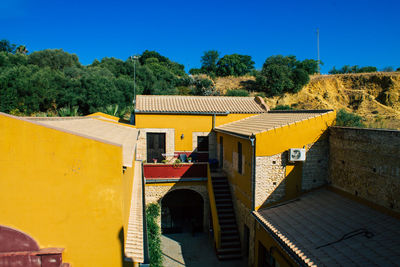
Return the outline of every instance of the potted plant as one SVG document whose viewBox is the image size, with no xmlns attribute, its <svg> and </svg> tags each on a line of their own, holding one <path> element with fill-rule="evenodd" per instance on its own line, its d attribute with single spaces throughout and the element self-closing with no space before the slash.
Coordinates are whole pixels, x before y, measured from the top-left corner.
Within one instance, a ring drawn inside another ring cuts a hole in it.
<svg viewBox="0 0 400 267">
<path fill-rule="evenodd" d="M 157 159 L 155 158 L 153 158 L 153 163 L 157 163 Z"/>
<path fill-rule="evenodd" d="M 192 162 L 192 158 L 190 157 L 187 158 L 187 159 L 190 164 Z"/>
</svg>

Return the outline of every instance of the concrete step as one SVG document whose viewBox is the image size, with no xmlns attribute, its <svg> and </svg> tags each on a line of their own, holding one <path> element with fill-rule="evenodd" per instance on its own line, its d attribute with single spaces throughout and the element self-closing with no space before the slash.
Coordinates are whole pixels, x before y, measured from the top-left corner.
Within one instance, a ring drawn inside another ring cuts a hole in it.
<svg viewBox="0 0 400 267">
<path fill-rule="evenodd" d="M 237 229 L 237 225 L 235 224 L 220 224 L 221 230 L 221 231 L 225 231 Z"/>
<path fill-rule="evenodd" d="M 231 202 L 223 202 L 219 201 L 219 202 L 217 201 L 216 205 L 217 209 L 220 208 L 229 207 L 233 207 L 233 205 L 231 201 L 229 200 L 227 200 Z"/>
<path fill-rule="evenodd" d="M 241 254 L 225 254 L 221 255 L 217 255 L 218 260 L 223 261 L 227 260 L 225 261 L 240 259 L 242 258 Z"/>
<path fill-rule="evenodd" d="M 241 246 L 240 242 L 237 240 L 232 240 L 234 241 L 229 241 L 221 242 L 221 249 L 226 248 L 240 248 Z"/>
<path fill-rule="evenodd" d="M 236 229 L 228 229 L 230 230 L 226 230 L 222 231 L 221 229 L 221 236 L 237 235 L 238 234 L 238 230 Z"/>
</svg>

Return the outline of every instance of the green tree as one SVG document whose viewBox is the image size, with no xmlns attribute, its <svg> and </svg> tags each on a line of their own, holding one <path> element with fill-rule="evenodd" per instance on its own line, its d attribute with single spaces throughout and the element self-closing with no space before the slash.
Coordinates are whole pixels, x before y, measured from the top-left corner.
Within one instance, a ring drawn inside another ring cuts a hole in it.
<svg viewBox="0 0 400 267">
<path fill-rule="evenodd" d="M 242 76 L 247 74 L 251 72 L 254 68 L 254 61 L 252 61 L 251 56 L 235 54 L 231 54 L 233 55 L 226 55 L 219 60 L 217 64 L 217 68 L 216 72 L 217 76 Z"/>
<path fill-rule="evenodd" d="M 42 67 L 49 67 L 56 70 L 61 70 L 67 67 L 79 67 L 80 65 L 78 57 L 74 54 L 70 54 L 65 52 L 61 49 L 48 49 L 40 51 L 34 52 L 29 55 L 28 62 L 29 64 L 33 64 Z"/>
<path fill-rule="evenodd" d="M 11 44 L 9 41 L 9 40 L 4 39 L 0 41 L 0 52 L 14 53 L 16 48 L 16 44 Z"/>
<path fill-rule="evenodd" d="M 308 66 L 312 61 L 308 60 L 303 64 L 297 60 L 295 56 L 287 56 L 278 55 L 267 58 L 260 73 L 256 77 L 256 84 L 259 90 L 265 91 L 268 96 L 280 95 L 286 92 L 295 93 L 301 90 L 309 81 L 309 73 L 301 66 Z"/>
<path fill-rule="evenodd" d="M 219 59 L 219 52 L 215 50 L 208 50 L 210 51 L 205 51 L 203 56 L 201 57 L 201 61 L 202 67 L 201 65 L 201 70 L 205 72 L 202 73 L 211 74 L 211 73 L 215 74 L 217 70 L 217 63 Z"/>
<path fill-rule="evenodd" d="M 318 61 L 313 59 L 306 59 L 297 63 L 297 68 L 302 69 L 304 69 L 307 73 L 311 75 L 317 73 L 318 73 Z M 320 65 L 324 65 L 323 64 L 320 60 Z"/>
</svg>

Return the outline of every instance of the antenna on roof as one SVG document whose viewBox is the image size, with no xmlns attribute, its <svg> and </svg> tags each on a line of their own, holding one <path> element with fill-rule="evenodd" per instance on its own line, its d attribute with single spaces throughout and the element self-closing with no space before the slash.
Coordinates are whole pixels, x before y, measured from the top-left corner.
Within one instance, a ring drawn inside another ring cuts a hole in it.
<svg viewBox="0 0 400 267">
<path fill-rule="evenodd" d="M 317 58 L 318 66 L 318 74 L 322 74 L 320 72 L 320 56 L 319 41 L 319 29 L 318 27 L 316 32 L 317 34 L 317 56 L 318 60 Z"/>
</svg>

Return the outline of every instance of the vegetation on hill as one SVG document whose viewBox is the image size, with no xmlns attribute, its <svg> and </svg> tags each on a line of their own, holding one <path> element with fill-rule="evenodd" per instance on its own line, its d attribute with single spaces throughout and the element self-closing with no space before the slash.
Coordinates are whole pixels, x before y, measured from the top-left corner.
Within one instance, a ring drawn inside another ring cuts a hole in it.
<svg viewBox="0 0 400 267">
<path fill-rule="evenodd" d="M 267 58 L 260 72 L 254 69 L 254 62 L 250 56 L 235 54 L 220 56 L 216 50 L 206 51 L 201 58 L 201 69 L 190 69 L 191 76 L 186 73 L 183 65 L 173 61 L 155 51 L 145 51 L 135 59 L 131 57 L 125 60 L 110 58 L 95 60 L 89 66 L 83 66 L 76 55 L 68 53 L 60 49 L 48 49 L 28 54 L 27 46 L 13 44 L 3 39 L 0 43 L 0 111 L 17 115 L 40 116 L 67 116 L 84 115 L 98 111 L 121 117 L 131 112 L 135 88 L 137 94 L 168 95 L 172 94 L 189 95 L 225 95 L 236 96 L 257 95 L 263 97 L 267 96 L 266 101 L 272 108 L 279 105 L 297 109 L 324 109 L 328 108 L 343 109 L 361 116 L 365 125 L 372 127 L 400 128 L 400 75 L 390 67 L 383 69 L 387 72 L 374 72 L 378 69 L 374 67 L 343 66 L 340 70 L 333 69 L 330 73 L 348 73 L 333 75 L 314 75 L 318 70 L 318 61 L 310 59 L 297 60 L 295 56 L 272 56 Z M 133 78 L 135 73 L 136 79 L 136 87 Z"/>
</svg>

